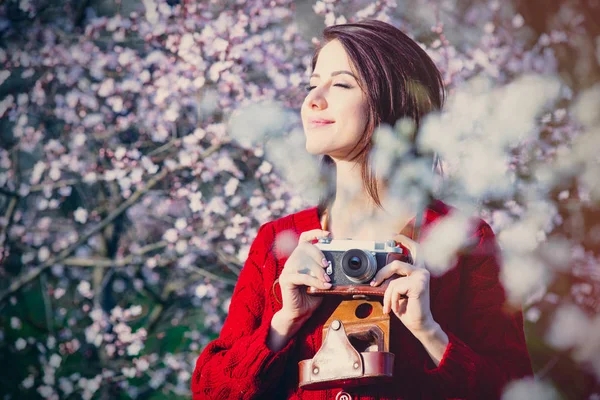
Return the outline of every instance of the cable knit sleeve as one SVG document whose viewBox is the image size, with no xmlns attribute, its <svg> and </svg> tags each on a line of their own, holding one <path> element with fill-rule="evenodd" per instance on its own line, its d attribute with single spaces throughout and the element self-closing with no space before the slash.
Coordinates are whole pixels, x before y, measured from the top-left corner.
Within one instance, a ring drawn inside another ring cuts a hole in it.
<svg viewBox="0 0 600 400">
<path fill-rule="evenodd" d="M 257 398 L 263 393 L 271 388 L 276 387 L 286 362 L 287 356 L 294 345 L 294 339 L 290 340 L 284 348 L 276 352 L 271 351 L 267 346 L 267 338 L 270 328 L 271 313 L 265 313 L 265 293 L 262 270 L 268 253 L 272 247 L 275 235 L 274 228 L 267 223 L 260 228 L 256 238 L 251 246 L 248 258 L 243 267 L 232 296 L 228 315 L 218 338 L 206 346 L 197 360 L 191 383 L 193 399 L 250 399 Z"/>
<path fill-rule="evenodd" d="M 439 365 L 435 368 L 430 359 L 425 367 L 426 376 L 432 384 L 431 388 L 444 398 L 491 399 L 500 398 L 504 386 L 512 380 L 533 374 L 524 336 L 522 311 L 518 309 L 509 311 L 504 289 L 499 278 L 500 266 L 499 251 L 493 231 L 485 222 L 481 221 L 477 235 L 479 242 L 472 252 L 462 257 L 458 264 L 462 271 L 460 317 L 459 329 L 455 333 L 447 332 L 449 343 Z"/>
</svg>

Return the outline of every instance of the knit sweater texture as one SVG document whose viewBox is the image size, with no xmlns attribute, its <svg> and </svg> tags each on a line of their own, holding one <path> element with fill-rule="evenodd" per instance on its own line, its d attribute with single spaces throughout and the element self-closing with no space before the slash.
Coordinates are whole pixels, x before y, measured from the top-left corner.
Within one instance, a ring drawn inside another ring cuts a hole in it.
<svg viewBox="0 0 600 400">
<path fill-rule="evenodd" d="M 481 219 L 474 221 L 471 237 L 472 245 L 460 254 L 452 268 L 442 275 L 430 277 L 430 301 L 433 318 L 448 336 L 449 343 L 438 366 L 433 363 L 423 346 L 391 312 L 391 328 L 395 336 L 390 339 L 390 351 L 395 354 L 393 382 L 354 388 L 337 388 L 325 390 L 305 390 L 298 388 L 298 362 L 313 357 L 322 344 L 322 327 L 339 303 L 339 299 L 328 296 L 305 324 L 281 350 L 274 352 L 266 346 L 272 317 L 280 308 L 281 293 L 278 284 L 273 295 L 273 283 L 281 273 L 287 258 L 282 249 L 278 249 L 277 235 L 285 231 L 297 239 L 303 231 L 322 229 L 317 206 L 263 224 L 259 229 L 234 290 L 227 317 L 218 338 L 205 347 L 197 360 L 191 383 L 193 399 L 292 399 L 321 400 L 343 398 L 342 391 L 354 400 L 429 399 L 498 399 L 507 382 L 533 374 L 524 336 L 522 311 L 507 305 L 505 291 L 500 282 L 500 255 L 492 228 Z M 450 212 L 451 208 L 439 201 L 434 201 L 423 215 L 421 238 L 427 235 L 428 230 Z M 403 232 L 410 235 L 414 225 L 414 218 Z"/>
</svg>

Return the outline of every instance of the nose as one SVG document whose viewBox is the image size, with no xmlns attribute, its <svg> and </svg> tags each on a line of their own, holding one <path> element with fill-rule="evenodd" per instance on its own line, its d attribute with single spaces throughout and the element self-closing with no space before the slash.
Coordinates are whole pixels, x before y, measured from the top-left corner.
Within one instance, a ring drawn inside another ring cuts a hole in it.
<svg viewBox="0 0 600 400">
<path fill-rule="evenodd" d="M 308 105 L 310 109 L 314 109 L 319 110 L 325 109 L 327 106 L 327 102 L 323 94 L 322 88 L 316 87 L 311 90 L 308 96 Z"/>
</svg>

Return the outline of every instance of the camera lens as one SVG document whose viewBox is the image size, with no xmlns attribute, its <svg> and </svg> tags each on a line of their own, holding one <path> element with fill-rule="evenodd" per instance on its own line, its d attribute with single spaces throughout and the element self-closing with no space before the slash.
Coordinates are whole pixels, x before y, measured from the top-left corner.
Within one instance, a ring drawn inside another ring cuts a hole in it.
<svg viewBox="0 0 600 400">
<path fill-rule="evenodd" d="M 356 256 L 352 256 L 354 257 L 351 257 L 348 263 L 349 268 L 355 271 L 359 269 L 360 268 L 362 264 L 360 258 Z"/>
<path fill-rule="evenodd" d="M 375 257 L 370 252 L 359 249 L 350 249 L 343 254 L 341 262 L 342 269 L 347 278 L 352 281 L 358 283 L 365 283 L 371 280 L 375 274 L 377 269 L 377 265 Z"/>
</svg>

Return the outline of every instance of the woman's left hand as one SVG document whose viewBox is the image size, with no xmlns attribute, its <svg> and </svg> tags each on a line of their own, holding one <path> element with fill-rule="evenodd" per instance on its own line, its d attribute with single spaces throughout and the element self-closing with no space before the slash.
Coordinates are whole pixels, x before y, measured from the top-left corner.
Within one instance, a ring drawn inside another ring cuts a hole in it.
<svg viewBox="0 0 600 400">
<path fill-rule="evenodd" d="M 403 235 L 397 235 L 394 239 L 408 249 L 413 260 L 413 264 L 406 263 L 395 259 L 378 271 L 371 283 L 372 286 L 377 286 L 395 274 L 400 276 L 390 282 L 385 292 L 383 300 L 383 312 L 387 314 L 391 310 L 415 336 L 435 326 L 436 323 L 431 315 L 429 286 L 430 282 L 430 274 L 418 257 L 418 243 Z"/>
</svg>

